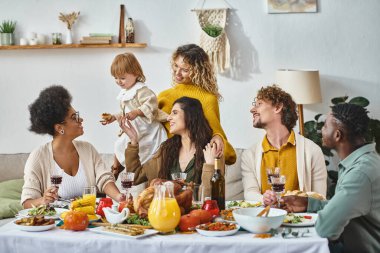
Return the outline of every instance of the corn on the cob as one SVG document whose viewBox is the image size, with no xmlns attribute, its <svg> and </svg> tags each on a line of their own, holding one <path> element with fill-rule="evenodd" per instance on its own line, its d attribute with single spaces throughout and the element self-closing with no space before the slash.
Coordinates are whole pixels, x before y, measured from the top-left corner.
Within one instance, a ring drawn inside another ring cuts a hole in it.
<svg viewBox="0 0 380 253">
<path fill-rule="evenodd" d="M 95 208 L 92 206 L 81 206 L 83 207 L 78 207 L 73 209 L 73 210 L 78 211 L 85 212 L 87 214 L 91 214 L 89 215 L 95 214 Z"/>
<path fill-rule="evenodd" d="M 76 200 L 72 202 L 71 203 L 71 209 L 76 209 L 74 208 L 89 206 L 93 206 L 93 201 L 89 200 L 91 199 L 85 199 L 81 198 Z"/>
</svg>

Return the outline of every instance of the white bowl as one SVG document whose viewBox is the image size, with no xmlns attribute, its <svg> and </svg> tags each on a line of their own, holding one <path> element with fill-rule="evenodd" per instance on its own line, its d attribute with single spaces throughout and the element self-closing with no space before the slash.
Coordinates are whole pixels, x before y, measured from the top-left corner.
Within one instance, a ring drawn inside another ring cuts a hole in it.
<svg viewBox="0 0 380 253">
<path fill-rule="evenodd" d="M 256 208 L 242 208 L 233 210 L 233 216 L 238 224 L 246 230 L 253 233 L 267 233 L 272 229 L 276 229 L 281 226 L 285 217 L 287 213 L 285 210 L 275 208 L 271 208 L 268 217 L 257 217 L 257 214 L 265 208 L 261 207 L 258 207 Z"/>
</svg>

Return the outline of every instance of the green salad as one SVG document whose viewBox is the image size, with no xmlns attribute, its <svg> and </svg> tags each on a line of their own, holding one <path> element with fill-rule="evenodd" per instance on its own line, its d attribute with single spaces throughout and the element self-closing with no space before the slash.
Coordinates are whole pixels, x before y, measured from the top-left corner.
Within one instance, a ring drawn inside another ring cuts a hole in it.
<svg viewBox="0 0 380 253">
<path fill-rule="evenodd" d="M 227 204 L 227 208 L 238 207 L 244 208 L 253 207 L 257 207 L 262 205 L 261 202 L 251 203 L 247 201 L 243 201 L 239 200 L 241 201 L 231 201 Z"/>
<path fill-rule="evenodd" d="M 28 215 L 31 216 L 41 215 L 48 216 L 52 216 L 56 214 L 57 213 L 55 209 L 53 207 L 46 205 L 39 205 L 41 206 L 31 208 L 28 212 Z"/>
</svg>

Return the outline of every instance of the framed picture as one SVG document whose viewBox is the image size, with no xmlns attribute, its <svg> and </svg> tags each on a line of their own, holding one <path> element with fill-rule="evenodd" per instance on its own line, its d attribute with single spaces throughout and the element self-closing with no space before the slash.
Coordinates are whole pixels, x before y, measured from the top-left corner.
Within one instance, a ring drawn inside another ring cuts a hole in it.
<svg viewBox="0 0 380 253">
<path fill-rule="evenodd" d="M 268 6 L 268 13 L 313 13 L 317 12 L 317 0 L 267 0 Z"/>
</svg>

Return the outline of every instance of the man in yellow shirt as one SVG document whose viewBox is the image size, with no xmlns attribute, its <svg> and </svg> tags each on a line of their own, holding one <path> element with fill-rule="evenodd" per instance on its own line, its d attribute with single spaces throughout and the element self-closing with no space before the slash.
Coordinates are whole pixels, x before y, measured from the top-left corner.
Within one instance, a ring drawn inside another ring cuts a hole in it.
<svg viewBox="0 0 380 253">
<path fill-rule="evenodd" d="M 251 148 L 244 151 L 242 155 L 242 174 L 244 190 L 244 196 L 246 200 L 251 200 L 262 201 L 267 205 L 276 203 L 276 195 L 271 189 L 270 183 L 268 182 L 267 169 L 278 167 L 280 168 L 280 175 L 284 175 L 286 179 L 285 187 L 285 191 L 291 190 L 312 191 L 316 192 L 325 196 L 327 188 L 327 172 L 323 154 L 319 146 L 310 140 L 294 132 L 293 129 L 298 118 L 296 110 L 296 105 L 290 95 L 275 85 L 260 89 L 250 111 L 253 116 L 253 127 L 263 129 L 267 132 L 262 141 L 256 144 Z"/>
</svg>

